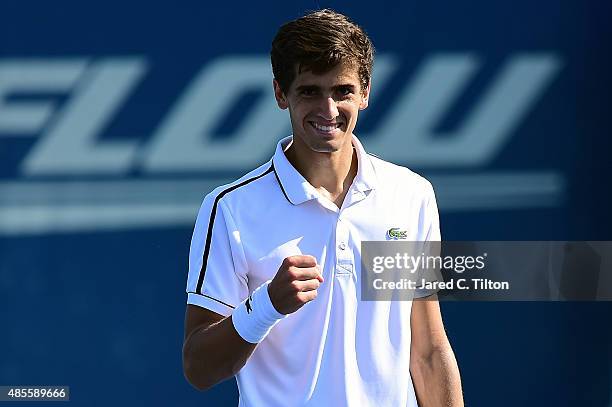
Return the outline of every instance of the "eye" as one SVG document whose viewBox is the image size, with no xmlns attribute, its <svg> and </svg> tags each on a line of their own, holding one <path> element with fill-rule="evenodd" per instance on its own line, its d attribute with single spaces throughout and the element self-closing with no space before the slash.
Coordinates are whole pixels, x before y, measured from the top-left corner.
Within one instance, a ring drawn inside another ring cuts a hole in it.
<svg viewBox="0 0 612 407">
<path fill-rule="evenodd" d="M 348 86 L 344 86 L 339 88 L 338 89 L 338 93 L 342 96 L 348 96 L 352 94 L 353 92 L 352 88 Z"/>
<path fill-rule="evenodd" d="M 301 90 L 300 93 L 303 96 L 307 97 L 314 96 L 316 93 L 317 92 L 313 89 L 309 89 L 308 88 Z"/>
</svg>

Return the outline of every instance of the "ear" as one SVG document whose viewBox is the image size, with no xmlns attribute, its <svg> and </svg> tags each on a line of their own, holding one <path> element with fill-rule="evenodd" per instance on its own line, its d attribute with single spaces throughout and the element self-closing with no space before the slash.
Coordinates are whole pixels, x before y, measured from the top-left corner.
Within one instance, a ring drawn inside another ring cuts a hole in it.
<svg viewBox="0 0 612 407">
<path fill-rule="evenodd" d="M 362 93 L 362 99 L 359 108 L 361 110 L 363 110 L 367 108 L 369 103 L 369 98 L 371 87 L 371 81 L 370 81 L 367 86 L 365 90 Z"/>
<path fill-rule="evenodd" d="M 284 110 L 288 108 L 288 103 L 287 99 L 278 82 L 276 79 L 273 79 L 273 84 L 275 97 L 279 108 Z"/>
</svg>

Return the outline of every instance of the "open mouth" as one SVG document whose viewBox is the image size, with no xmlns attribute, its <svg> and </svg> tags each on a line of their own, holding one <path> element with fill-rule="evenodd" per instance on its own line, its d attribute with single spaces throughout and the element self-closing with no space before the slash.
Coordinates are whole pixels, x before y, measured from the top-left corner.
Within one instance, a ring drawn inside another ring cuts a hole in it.
<svg viewBox="0 0 612 407">
<path fill-rule="evenodd" d="M 334 123 L 327 125 L 323 125 L 319 123 L 313 122 L 315 121 L 310 121 L 309 124 L 315 129 L 320 132 L 325 133 L 331 133 L 338 129 L 342 126 L 342 123 Z"/>
</svg>

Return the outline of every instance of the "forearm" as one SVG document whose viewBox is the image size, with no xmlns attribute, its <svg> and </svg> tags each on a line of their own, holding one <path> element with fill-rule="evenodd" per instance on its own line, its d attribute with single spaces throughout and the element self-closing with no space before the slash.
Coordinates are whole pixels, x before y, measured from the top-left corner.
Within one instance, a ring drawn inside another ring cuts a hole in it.
<svg viewBox="0 0 612 407">
<path fill-rule="evenodd" d="M 459 407 L 464 405 L 463 400 L 459 370 L 452 348 L 447 344 L 433 349 L 426 355 L 416 355 L 411 362 L 411 371 L 419 404 L 422 407 Z"/>
<path fill-rule="evenodd" d="M 186 332 L 189 332 L 183 344 L 183 368 L 186 379 L 195 387 L 201 390 L 207 389 L 224 380 L 236 375 L 245 364 L 259 343 L 266 337 L 275 324 L 289 314 L 294 312 L 316 297 L 318 287 L 323 280 L 314 257 L 303 255 L 286 257 L 272 281 L 263 284 L 252 292 L 245 301 L 235 308 L 231 316 L 224 318 L 218 314 L 200 311 L 188 307 L 186 319 Z M 193 316 L 200 313 L 199 319 Z"/>
<path fill-rule="evenodd" d="M 244 365 L 257 345 L 248 342 L 238 335 L 229 316 L 215 324 L 197 329 L 186 339 L 183 348 L 183 365 L 186 378 L 192 385 L 200 390 L 205 390 L 220 382 L 236 375 Z"/>
</svg>

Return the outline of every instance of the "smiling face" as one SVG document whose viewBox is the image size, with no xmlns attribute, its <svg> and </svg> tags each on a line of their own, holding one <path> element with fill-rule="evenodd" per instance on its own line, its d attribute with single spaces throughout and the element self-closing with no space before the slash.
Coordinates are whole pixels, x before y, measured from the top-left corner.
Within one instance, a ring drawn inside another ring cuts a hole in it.
<svg viewBox="0 0 612 407">
<path fill-rule="evenodd" d="M 293 132 L 294 144 L 297 150 L 307 149 L 313 152 L 324 153 L 331 153 L 351 145 L 351 136 L 356 124 L 359 110 L 367 108 L 370 86 L 365 89 L 361 88 L 357 69 L 351 66 L 341 64 L 326 73 L 319 75 L 314 74 L 310 71 L 304 71 L 297 74 L 286 94 L 281 89 L 277 81 L 274 81 L 274 89 L 277 102 L 281 109 L 289 109 Z"/>
</svg>

